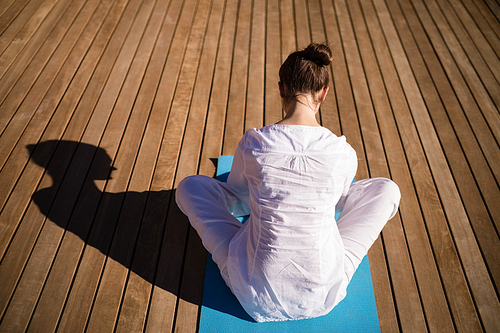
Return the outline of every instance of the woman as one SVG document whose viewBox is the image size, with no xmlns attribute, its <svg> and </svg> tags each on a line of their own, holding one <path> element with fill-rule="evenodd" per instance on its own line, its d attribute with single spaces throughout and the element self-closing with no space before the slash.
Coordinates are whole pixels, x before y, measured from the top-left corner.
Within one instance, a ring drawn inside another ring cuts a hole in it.
<svg viewBox="0 0 500 333">
<path fill-rule="evenodd" d="M 397 212 L 400 196 L 398 187 L 391 180 L 380 178 L 362 180 L 351 184 L 357 168 L 357 160 L 355 152 L 342 136 L 338 137 L 317 123 L 315 116 L 327 94 L 329 78 L 327 66 L 331 63 L 332 55 L 328 46 L 314 43 L 303 50 L 291 53 L 280 69 L 279 91 L 286 116 L 279 123 L 247 131 L 236 149 L 232 168 L 226 184 L 205 176 L 189 176 L 179 184 L 176 194 L 178 206 L 186 214 L 219 268 L 222 276 L 245 310 L 258 322 L 302 319 L 326 315 L 346 294 L 346 288 L 354 272 L 388 220 Z M 248 221 L 242 225 L 234 216 L 250 215 Z M 337 222 L 334 217 L 336 212 L 342 211 Z"/>
</svg>

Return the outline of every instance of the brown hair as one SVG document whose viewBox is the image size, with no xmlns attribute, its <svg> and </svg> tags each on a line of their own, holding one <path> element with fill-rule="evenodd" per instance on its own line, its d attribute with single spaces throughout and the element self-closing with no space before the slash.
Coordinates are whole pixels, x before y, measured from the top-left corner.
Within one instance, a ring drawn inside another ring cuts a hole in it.
<svg viewBox="0 0 500 333">
<path fill-rule="evenodd" d="M 327 67 L 332 61 L 332 53 L 330 49 L 327 45 L 323 44 L 312 43 L 305 49 L 291 53 L 280 68 L 279 73 L 280 80 L 285 89 L 285 99 L 289 100 L 297 95 L 309 93 L 314 95 L 327 86 L 329 82 L 329 75 Z"/>
</svg>

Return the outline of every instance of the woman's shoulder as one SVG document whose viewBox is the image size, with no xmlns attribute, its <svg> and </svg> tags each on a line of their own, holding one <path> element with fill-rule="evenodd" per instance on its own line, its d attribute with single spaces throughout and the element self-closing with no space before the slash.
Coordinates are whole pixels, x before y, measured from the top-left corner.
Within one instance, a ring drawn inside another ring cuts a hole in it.
<svg viewBox="0 0 500 333">
<path fill-rule="evenodd" d="M 251 135 L 270 135 L 280 133 L 286 134 L 295 133 L 299 134 L 322 135 L 331 135 L 336 137 L 336 135 L 327 128 L 322 126 L 295 125 L 287 124 L 280 124 L 279 123 L 265 126 L 259 129 L 255 128 L 247 130 L 247 133 Z"/>
<path fill-rule="evenodd" d="M 304 152 L 311 153 L 315 151 L 326 153 L 335 151 L 337 153 L 346 149 L 352 149 L 344 136 L 338 136 L 325 127 L 317 126 L 289 125 L 277 124 L 273 124 L 258 129 L 254 128 L 247 131 L 244 136 L 243 141 L 246 148 L 254 149 L 287 151 L 299 153 Z"/>
</svg>

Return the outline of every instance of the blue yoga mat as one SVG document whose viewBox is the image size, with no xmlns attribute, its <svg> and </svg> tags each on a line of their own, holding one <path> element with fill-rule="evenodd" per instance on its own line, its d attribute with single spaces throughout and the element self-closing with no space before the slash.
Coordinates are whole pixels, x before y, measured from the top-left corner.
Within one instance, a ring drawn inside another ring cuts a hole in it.
<svg viewBox="0 0 500 333">
<path fill-rule="evenodd" d="M 380 332 L 380 329 L 374 295 L 368 258 L 366 255 L 354 275 L 347 289 L 347 296 L 328 315 L 312 319 L 293 321 L 262 323 L 255 322 L 243 309 L 236 298 L 231 292 L 223 280 L 216 265 L 209 254 L 206 268 L 203 301 L 201 312 L 199 332 L 204 333 L 242 332 L 246 333 L 253 332 L 302 332 L 306 333 L 315 332 Z M 233 156 L 219 156 L 217 170 L 217 179 L 225 182 L 231 168 Z"/>
</svg>

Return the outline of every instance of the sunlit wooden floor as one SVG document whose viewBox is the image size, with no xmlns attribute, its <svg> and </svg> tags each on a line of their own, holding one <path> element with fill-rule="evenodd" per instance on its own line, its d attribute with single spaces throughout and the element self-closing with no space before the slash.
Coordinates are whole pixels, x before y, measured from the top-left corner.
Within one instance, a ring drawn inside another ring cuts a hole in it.
<svg viewBox="0 0 500 333">
<path fill-rule="evenodd" d="M 191 174 L 213 175 L 219 154 L 231 155 L 244 130 L 273 123 L 281 118 L 276 72 L 288 53 L 315 41 L 328 41 L 335 51 L 332 86 L 320 113 L 321 123 L 339 135 L 345 135 L 360 157 L 357 179 L 380 176 L 390 177 L 402 188 L 400 212 L 388 223 L 369 255 L 382 332 L 499 332 L 500 240 L 500 4 L 494 0 L 124 0 L 0 0 L 0 332 L 82 332 L 196 332 L 202 296 L 206 255 L 198 237 L 173 200 L 178 181 Z"/>
</svg>

